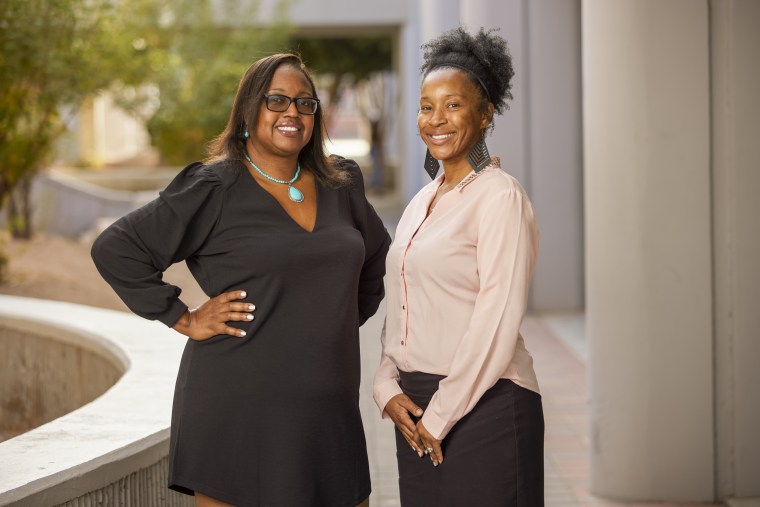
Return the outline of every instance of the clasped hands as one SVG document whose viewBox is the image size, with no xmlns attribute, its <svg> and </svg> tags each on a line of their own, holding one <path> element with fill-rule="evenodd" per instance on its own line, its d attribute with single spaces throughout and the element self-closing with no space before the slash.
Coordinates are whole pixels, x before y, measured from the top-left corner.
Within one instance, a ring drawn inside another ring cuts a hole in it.
<svg viewBox="0 0 760 507">
<path fill-rule="evenodd" d="M 172 328 L 196 341 L 202 341 L 217 335 L 225 334 L 243 338 L 247 332 L 228 325 L 228 321 L 238 321 L 249 322 L 254 319 L 253 311 L 256 309 L 254 304 L 237 301 L 246 297 L 246 291 L 231 291 L 210 299 L 196 309 L 186 311 Z"/>
<path fill-rule="evenodd" d="M 435 467 L 443 462 L 443 455 L 441 445 L 442 441 L 433 437 L 424 426 L 421 420 L 415 424 L 410 415 L 417 417 L 422 417 L 423 410 L 418 406 L 405 394 L 398 394 L 389 400 L 384 409 L 411 447 L 421 458 L 427 453 Z"/>
</svg>

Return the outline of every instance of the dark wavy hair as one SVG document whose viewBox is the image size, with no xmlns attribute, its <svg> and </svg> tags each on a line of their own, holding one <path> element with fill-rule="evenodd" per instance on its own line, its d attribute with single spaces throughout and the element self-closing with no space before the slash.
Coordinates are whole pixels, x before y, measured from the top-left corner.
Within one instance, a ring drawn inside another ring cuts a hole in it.
<svg viewBox="0 0 760 507">
<path fill-rule="evenodd" d="M 482 28 L 472 36 L 463 27 L 450 30 L 422 45 L 423 53 L 423 63 L 421 70 L 423 80 L 433 70 L 440 67 L 449 67 L 456 68 L 465 72 L 480 92 L 486 108 L 489 102 L 493 104 L 495 113 L 502 114 L 509 106 L 507 101 L 513 99 L 511 91 L 514 73 L 511 56 L 505 39 L 495 33 L 496 29 L 486 30 Z"/>
<path fill-rule="evenodd" d="M 228 122 L 223 132 L 210 142 L 208 146 L 206 163 L 235 160 L 244 163 L 245 141 L 243 134 L 247 125 L 256 125 L 266 92 L 277 69 L 283 65 L 289 65 L 301 71 L 308 81 L 314 98 L 318 98 L 314 80 L 299 55 L 291 53 L 280 53 L 261 58 L 250 66 L 240 81 Z M 310 170 L 323 183 L 334 188 L 349 183 L 349 174 L 340 168 L 335 159 L 328 158 L 325 151 L 325 142 L 327 134 L 322 108 L 320 106 L 314 116 L 314 128 L 311 138 L 298 155 L 298 159 L 303 168 Z"/>
</svg>

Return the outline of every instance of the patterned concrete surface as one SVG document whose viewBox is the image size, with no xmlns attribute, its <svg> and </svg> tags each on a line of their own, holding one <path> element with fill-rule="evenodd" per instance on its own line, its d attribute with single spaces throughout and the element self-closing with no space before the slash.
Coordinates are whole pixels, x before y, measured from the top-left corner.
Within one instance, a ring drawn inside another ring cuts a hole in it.
<svg viewBox="0 0 760 507">
<path fill-rule="evenodd" d="M 631 507 L 707 507 L 714 504 L 654 504 L 618 502 L 593 496 L 589 491 L 588 413 L 589 403 L 586 376 L 585 342 L 583 336 L 583 315 L 578 315 L 529 316 L 523 324 L 523 332 L 528 349 L 534 357 L 538 377 L 542 392 L 546 423 L 545 456 L 545 495 L 547 507 L 584 507 L 588 506 Z M 361 403 L 367 439 L 373 485 L 371 507 L 399 507 L 395 451 L 395 444 L 391 422 L 380 418 L 372 397 L 372 376 L 379 361 L 380 351 L 379 337 L 385 310 L 383 305 L 376 315 L 362 327 L 362 393 Z"/>
</svg>

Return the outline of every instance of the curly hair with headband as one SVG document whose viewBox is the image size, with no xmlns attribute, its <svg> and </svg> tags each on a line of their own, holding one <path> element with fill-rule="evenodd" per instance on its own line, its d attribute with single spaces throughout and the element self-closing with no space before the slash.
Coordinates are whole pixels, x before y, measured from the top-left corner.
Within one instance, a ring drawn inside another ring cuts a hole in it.
<svg viewBox="0 0 760 507">
<path fill-rule="evenodd" d="M 496 29 L 486 30 L 481 27 L 475 35 L 468 33 L 462 26 L 448 31 L 436 38 L 422 45 L 423 53 L 423 64 L 421 68 L 423 80 L 433 70 L 440 67 L 451 67 L 466 71 L 474 84 L 481 92 L 485 106 L 488 102 L 493 103 L 495 114 L 502 114 L 509 106 L 507 101 L 513 99 L 511 91 L 514 73 L 511 56 L 505 39 L 495 33 Z"/>
</svg>

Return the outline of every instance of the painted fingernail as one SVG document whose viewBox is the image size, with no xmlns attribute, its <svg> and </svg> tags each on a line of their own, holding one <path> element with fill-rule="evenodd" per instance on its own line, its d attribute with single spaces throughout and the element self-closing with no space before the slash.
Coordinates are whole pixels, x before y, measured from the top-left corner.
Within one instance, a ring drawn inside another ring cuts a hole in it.
<svg viewBox="0 0 760 507">
<path fill-rule="evenodd" d="M 240 293 L 240 297 L 243 298 L 245 298 L 247 294 L 245 291 L 241 291 Z"/>
<path fill-rule="evenodd" d="M 244 331 L 240 331 L 239 333 L 239 337 L 240 335 L 241 337 L 246 335 L 246 332 Z"/>
<path fill-rule="evenodd" d="M 440 463 L 436 460 L 433 460 L 434 467 L 435 466 L 437 467 L 439 464 Z"/>
<path fill-rule="evenodd" d="M 253 320 L 254 316 L 250 314 L 247 314 L 246 317 L 247 320 Z"/>
<path fill-rule="evenodd" d="M 249 305 L 248 306 L 248 310 L 251 311 L 255 310 L 255 305 L 251 304 Z"/>
</svg>

